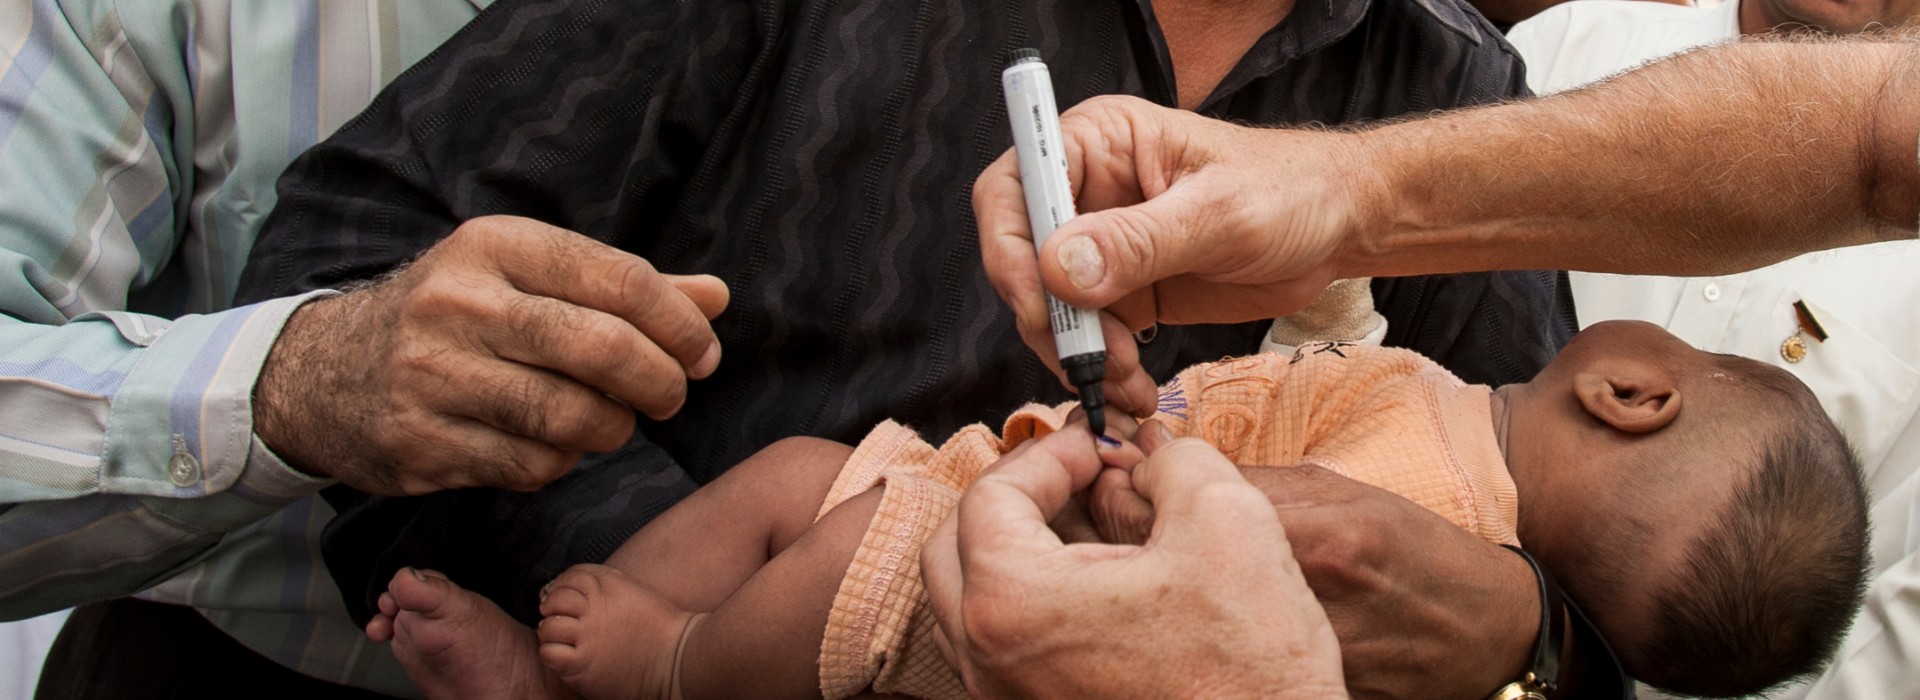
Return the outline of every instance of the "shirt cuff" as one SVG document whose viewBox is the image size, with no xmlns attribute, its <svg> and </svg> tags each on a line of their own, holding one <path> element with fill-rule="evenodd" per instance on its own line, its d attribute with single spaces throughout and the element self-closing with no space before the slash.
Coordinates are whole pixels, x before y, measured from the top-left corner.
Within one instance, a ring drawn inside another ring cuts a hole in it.
<svg viewBox="0 0 1920 700">
<path fill-rule="evenodd" d="M 107 426 L 101 492 L 188 500 L 237 488 L 235 495 L 277 506 L 314 492 L 327 483 L 292 470 L 252 434 L 252 394 L 261 369 L 287 319 L 303 303 L 338 293 L 324 290 L 300 296 L 281 298 L 213 314 L 184 317 L 142 337 L 127 336 L 129 341 L 145 347 L 113 399 Z"/>
</svg>

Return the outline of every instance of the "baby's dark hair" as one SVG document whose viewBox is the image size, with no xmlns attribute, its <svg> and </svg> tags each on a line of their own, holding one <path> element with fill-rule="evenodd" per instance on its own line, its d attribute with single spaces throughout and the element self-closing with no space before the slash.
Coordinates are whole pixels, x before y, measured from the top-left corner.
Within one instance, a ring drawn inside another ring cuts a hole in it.
<svg viewBox="0 0 1920 700">
<path fill-rule="evenodd" d="M 1759 405 L 1774 404 L 1782 409 L 1777 419 L 1744 428 L 1722 423 L 1721 429 L 1761 435 L 1757 466 L 1702 536 L 1690 543 L 1680 567 L 1655 590 L 1652 633 L 1638 649 L 1621 649 L 1628 671 L 1641 680 L 1671 692 L 1704 697 L 1746 696 L 1818 672 L 1833 654 L 1860 605 L 1869 564 L 1867 506 L 1859 463 L 1843 434 L 1832 423 L 1809 390 L 1790 374 L 1768 366 L 1765 370 L 1740 372 L 1764 397 Z"/>
</svg>

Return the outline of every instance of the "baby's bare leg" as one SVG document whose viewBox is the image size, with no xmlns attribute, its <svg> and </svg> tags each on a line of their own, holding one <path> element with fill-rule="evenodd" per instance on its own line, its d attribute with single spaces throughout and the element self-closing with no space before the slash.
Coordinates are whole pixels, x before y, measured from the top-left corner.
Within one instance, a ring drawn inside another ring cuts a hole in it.
<svg viewBox="0 0 1920 700">
<path fill-rule="evenodd" d="M 810 698 L 819 696 L 817 660 L 833 599 L 877 508 L 882 491 L 876 489 L 842 503 L 766 564 L 711 614 L 696 619 L 696 613 L 675 606 L 616 568 L 589 566 L 575 567 L 556 579 L 541 607 L 544 618 L 539 631 L 542 659 L 586 697 L 703 698 L 707 697 Z"/>
<path fill-rule="evenodd" d="M 678 671 L 686 698 L 762 697 L 767 698 L 815 698 L 820 694 L 818 662 L 829 614 L 841 583 L 881 501 L 882 489 L 876 488 L 837 505 L 799 539 L 774 558 L 692 631 Z"/>
<path fill-rule="evenodd" d="M 648 524 L 609 558 L 605 565 L 620 570 L 683 610 L 712 611 L 775 555 L 805 534 L 852 448 L 836 442 L 810 438 L 788 438 L 759 451 Z"/>
</svg>

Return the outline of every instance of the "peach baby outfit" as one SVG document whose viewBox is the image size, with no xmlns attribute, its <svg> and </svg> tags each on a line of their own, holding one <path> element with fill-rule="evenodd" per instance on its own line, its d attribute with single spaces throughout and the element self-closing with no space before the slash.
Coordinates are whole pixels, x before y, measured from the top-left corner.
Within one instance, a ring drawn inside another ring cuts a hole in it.
<svg viewBox="0 0 1920 700">
<path fill-rule="evenodd" d="M 1516 493 L 1495 440 L 1487 387 L 1466 385 L 1433 362 L 1409 351 L 1334 343 L 1307 344 L 1290 356 L 1267 354 L 1190 367 L 1162 388 L 1157 416 L 1177 434 L 1205 438 L 1238 465 L 1312 464 L 1401 495 L 1492 542 L 1515 544 Z M 820 514 L 846 499 L 884 483 L 880 506 L 835 597 L 819 661 L 822 693 L 828 698 L 848 697 L 866 690 L 936 698 L 967 697 L 959 676 L 944 661 L 933 639 L 938 633 L 919 574 L 919 547 L 953 508 L 970 481 L 1014 446 L 1060 428 L 1070 404 L 1057 408 L 1029 404 L 1007 419 L 1000 439 L 983 425 L 968 426 L 936 449 L 901 424 L 884 422 L 859 443 L 831 489 Z"/>
</svg>

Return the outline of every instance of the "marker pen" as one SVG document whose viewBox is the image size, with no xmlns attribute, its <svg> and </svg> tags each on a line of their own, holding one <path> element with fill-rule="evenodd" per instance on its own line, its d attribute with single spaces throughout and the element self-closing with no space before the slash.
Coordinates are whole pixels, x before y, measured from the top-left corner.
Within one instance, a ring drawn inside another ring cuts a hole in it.
<svg viewBox="0 0 1920 700">
<path fill-rule="evenodd" d="M 1075 214 L 1054 93 L 1048 70 L 1036 49 L 1018 49 L 1002 75 L 1003 84 L 1025 198 L 1036 250 L 1057 227 L 1069 221 Z M 1049 314 L 1060 363 L 1076 389 L 1094 435 L 1104 435 L 1103 386 L 1106 351 L 1097 311 L 1068 306 L 1048 294 Z"/>
</svg>

